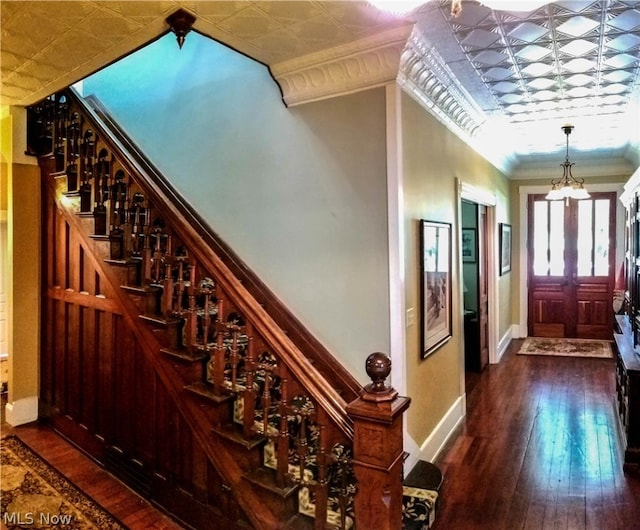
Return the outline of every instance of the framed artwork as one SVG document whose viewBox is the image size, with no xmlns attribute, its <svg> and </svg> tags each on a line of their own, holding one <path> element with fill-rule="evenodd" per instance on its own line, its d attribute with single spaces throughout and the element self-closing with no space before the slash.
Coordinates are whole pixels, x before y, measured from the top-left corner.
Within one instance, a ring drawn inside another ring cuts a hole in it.
<svg viewBox="0 0 640 530">
<path fill-rule="evenodd" d="M 500 275 L 503 275 L 511 271 L 512 241 L 512 228 L 510 224 L 500 223 L 499 228 L 500 228 L 499 235 L 500 261 Z"/>
<path fill-rule="evenodd" d="M 425 358 L 449 340 L 452 335 L 451 237 L 451 223 L 446 223 L 420 220 L 420 292 L 421 300 L 421 357 Z"/>
<path fill-rule="evenodd" d="M 475 263 L 477 259 L 477 247 L 476 228 L 462 228 L 462 254 L 463 262 L 468 263 Z"/>
</svg>

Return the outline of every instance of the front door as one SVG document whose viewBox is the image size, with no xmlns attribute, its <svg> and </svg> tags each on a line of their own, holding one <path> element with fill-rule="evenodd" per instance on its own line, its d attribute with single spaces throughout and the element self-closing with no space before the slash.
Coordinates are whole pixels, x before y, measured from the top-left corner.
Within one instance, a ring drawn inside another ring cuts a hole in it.
<svg viewBox="0 0 640 530">
<path fill-rule="evenodd" d="M 615 237 L 615 215 L 616 193 L 593 193 L 588 200 L 548 201 L 541 195 L 530 195 L 528 206 L 528 279 L 528 336 L 606 339 L 611 337 L 613 325 L 613 312 L 612 305 L 614 281 Z"/>
</svg>

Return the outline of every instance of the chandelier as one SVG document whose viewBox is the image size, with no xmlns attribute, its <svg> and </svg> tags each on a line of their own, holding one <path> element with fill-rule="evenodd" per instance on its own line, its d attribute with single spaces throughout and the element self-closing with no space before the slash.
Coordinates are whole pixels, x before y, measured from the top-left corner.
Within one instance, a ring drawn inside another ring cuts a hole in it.
<svg viewBox="0 0 640 530">
<path fill-rule="evenodd" d="M 572 167 L 576 164 L 569 162 L 569 136 L 574 128 L 572 125 L 564 125 L 562 128 L 566 136 L 566 154 L 565 161 L 560 165 L 563 169 L 563 176 L 551 182 L 552 187 L 546 197 L 547 200 L 553 200 L 566 199 L 568 203 L 568 198 L 581 199 L 586 199 L 591 197 L 584 187 L 584 179 L 577 179 L 572 176 Z"/>
</svg>

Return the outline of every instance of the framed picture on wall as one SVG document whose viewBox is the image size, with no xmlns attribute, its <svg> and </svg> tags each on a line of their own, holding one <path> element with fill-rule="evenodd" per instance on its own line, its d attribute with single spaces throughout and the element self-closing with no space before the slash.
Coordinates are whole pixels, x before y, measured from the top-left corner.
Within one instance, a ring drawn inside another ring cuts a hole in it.
<svg viewBox="0 0 640 530">
<path fill-rule="evenodd" d="M 451 239 L 451 224 L 431 221 L 420 220 L 420 280 L 421 312 L 421 357 L 425 358 L 449 340 L 452 335 Z"/>
<path fill-rule="evenodd" d="M 500 275 L 503 275 L 511 271 L 512 241 L 512 228 L 510 224 L 500 223 L 499 228 L 500 267 Z"/>
<path fill-rule="evenodd" d="M 468 263 L 475 263 L 477 259 L 477 247 L 476 228 L 462 228 L 462 254 L 463 262 Z"/>
</svg>

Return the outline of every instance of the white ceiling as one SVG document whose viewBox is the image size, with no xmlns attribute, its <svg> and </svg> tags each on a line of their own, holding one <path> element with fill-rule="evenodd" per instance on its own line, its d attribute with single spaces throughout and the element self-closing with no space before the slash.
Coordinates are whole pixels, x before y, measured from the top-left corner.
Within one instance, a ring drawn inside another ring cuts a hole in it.
<svg viewBox="0 0 640 530">
<path fill-rule="evenodd" d="M 535 176 L 537 167 L 559 164 L 564 157 L 565 139 L 560 126 L 570 122 L 576 127 L 570 138 L 571 160 L 592 161 L 591 165 L 625 167 L 632 171 L 640 165 L 640 1 L 561 1 L 528 13 L 488 9 L 475 1 L 462 1 L 462 11 L 456 18 L 450 15 L 450 0 L 430 0 L 403 18 L 381 11 L 364 1 L 44 1 L 4 0 L 0 2 L 1 21 L 0 62 L 2 78 L 0 97 L 3 105 L 28 105 L 80 79 L 168 31 L 165 18 L 181 6 L 196 16 L 194 29 L 270 66 L 371 37 L 414 23 L 441 56 L 461 88 L 471 97 L 484 121 L 479 134 L 505 152 L 513 153 L 512 177 Z"/>
</svg>

